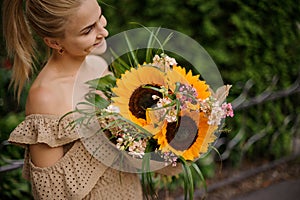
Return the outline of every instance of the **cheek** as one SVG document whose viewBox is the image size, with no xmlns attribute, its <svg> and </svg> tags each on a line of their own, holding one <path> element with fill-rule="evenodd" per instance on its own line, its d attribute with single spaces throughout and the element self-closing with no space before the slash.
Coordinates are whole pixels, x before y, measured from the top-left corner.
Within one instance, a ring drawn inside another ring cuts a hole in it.
<svg viewBox="0 0 300 200">
<path fill-rule="evenodd" d="M 70 48 L 71 46 L 73 50 L 77 52 L 82 51 L 84 51 L 92 47 L 95 41 L 92 37 L 86 37 L 78 39 L 72 41 L 72 44 L 70 44 Z"/>
</svg>

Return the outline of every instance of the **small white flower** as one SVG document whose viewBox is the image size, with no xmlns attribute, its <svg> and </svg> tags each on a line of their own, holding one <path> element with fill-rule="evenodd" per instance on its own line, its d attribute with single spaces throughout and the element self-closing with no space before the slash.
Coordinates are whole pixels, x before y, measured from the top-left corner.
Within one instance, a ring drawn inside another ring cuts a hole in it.
<svg viewBox="0 0 300 200">
<path fill-rule="evenodd" d="M 166 118 L 167 122 L 171 123 L 172 122 L 176 122 L 177 120 L 177 115 L 175 110 L 173 109 L 171 110 L 170 110 L 168 114 L 167 114 L 165 118 Z"/>
<path fill-rule="evenodd" d="M 153 57 L 153 61 L 152 65 L 164 70 L 169 70 L 170 68 L 170 66 L 177 65 L 177 63 L 175 59 L 170 57 L 165 54 L 162 53 L 161 56 L 156 55 Z"/>
<path fill-rule="evenodd" d="M 141 153 L 135 152 L 128 152 L 128 154 L 135 158 L 143 158 L 144 154 L 144 152 L 139 152 Z"/>
<path fill-rule="evenodd" d="M 118 138 L 117 141 L 119 143 L 123 143 L 124 139 L 122 138 Z"/>
<path fill-rule="evenodd" d="M 153 57 L 153 62 L 156 63 L 160 62 L 160 58 L 161 59 L 157 54 Z"/>
<path fill-rule="evenodd" d="M 128 152 L 133 152 L 135 150 L 135 146 L 130 146 L 128 150 L 130 151 Z"/>
<path fill-rule="evenodd" d="M 167 56 L 163 59 L 165 59 L 165 64 L 166 66 L 170 66 L 177 65 L 177 63 L 175 59 L 168 56 Z"/>
<path fill-rule="evenodd" d="M 221 124 L 221 119 L 223 118 L 224 114 L 224 110 L 219 106 L 219 102 L 217 101 L 212 104 L 212 108 L 211 112 L 209 116 L 209 119 L 208 124 L 211 125 L 217 125 L 217 126 Z"/>
<path fill-rule="evenodd" d="M 111 105 L 110 105 L 105 109 L 103 109 L 107 112 L 112 113 L 120 113 L 120 111 L 119 107 Z"/>
<path fill-rule="evenodd" d="M 156 95 L 152 95 L 152 99 L 155 100 L 160 99 L 160 97 Z"/>
</svg>

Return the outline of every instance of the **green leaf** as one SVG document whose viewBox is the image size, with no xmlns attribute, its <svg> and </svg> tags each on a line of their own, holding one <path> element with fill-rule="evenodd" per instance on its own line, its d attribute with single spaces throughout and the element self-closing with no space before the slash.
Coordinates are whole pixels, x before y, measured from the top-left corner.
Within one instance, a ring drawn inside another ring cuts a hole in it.
<svg viewBox="0 0 300 200">
<path fill-rule="evenodd" d="M 86 83 L 89 85 L 90 85 L 91 88 L 102 91 L 110 90 L 111 88 L 115 87 L 116 83 L 116 78 L 114 76 L 110 75 L 106 75 L 106 76 L 99 78 L 87 81 Z"/>
<path fill-rule="evenodd" d="M 199 167 L 196 163 L 192 162 L 194 163 L 191 163 L 191 165 L 197 174 L 200 178 L 200 179 L 203 184 L 205 191 L 207 191 L 207 187 L 205 179 L 202 172 L 201 171 Z"/>
<path fill-rule="evenodd" d="M 128 70 L 130 70 L 131 66 L 129 65 L 110 48 L 110 50 L 115 59 L 115 61 L 111 64 L 112 66 L 112 70 L 115 76 L 115 77 L 120 78 L 122 74 L 123 74 Z"/>
<path fill-rule="evenodd" d="M 127 118 L 122 117 L 122 120 L 127 123 L 133 126 L 138 129 L 142 132 L 147 136 L 153 136 L 153 134 L 145 129 L 141 126 L 135 123 L 130 120 L 126 119 Z"/>
<path fill-rule="evenodd" d="M 153 45 L 153 41 L 154 43 L 153 38 L 153 33 L 152 31 L 148 41 L 147 46 L 146 54 L 145 59 L 146 62 L 148 63 L 152 61 L 152 48 L 151 48 Z"/>
<path fill-rule="evenodd" d="M 132 59 L 133 59 L 135 67 L 136 66 L 140 65 L 139 64 L 138 60 L 135 54 L 134 55 L 134 51 L 130 41 L 125 31 L 124 33 L 125 37 L 127 45 L 128 45 L 129 51 Z"/>
<path fill-rule="evenodd" d="M 146 194 L 146 199 L 148 199 L 148 195 L 149 193 L 150 197 L 154 197 L 154 199 L 157 199 L 157 195 L 156 195 L 153 181 L 152 176 L 152 172 L 150 172 L 150 164 L 151 154 L 145 154 L 144 158 L 143 156 L 142 167 L 142 186 L 144 194 Z"/>
<path fill-rule="evenodd" d="M 86 94 L 85 98 L 89 103 L 93 104 L 96 108 L 101 109 L 103 109 L 109 106 L 110 104 L 110 102 L 99 95 L 95 93 L 91 92 L 87 94 Z"/>
<path fill-rule="evenodd" d="M 193 199 L 194 191 L 194 182 L 192 173 L 190 168 L 187 162 L 184 158 L 180 157 L 179 156 L 179 160 L 182 164 L 183 170 L 184 186 L 184 190 L 185 198 L 186 200 L 189 196 L 189 199 Z"/>
</svg>

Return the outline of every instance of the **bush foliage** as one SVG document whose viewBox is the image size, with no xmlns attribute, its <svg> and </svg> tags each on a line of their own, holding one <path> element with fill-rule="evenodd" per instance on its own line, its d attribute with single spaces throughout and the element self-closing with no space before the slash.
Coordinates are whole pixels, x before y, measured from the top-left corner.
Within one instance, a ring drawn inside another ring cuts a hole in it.
<svg viewBox="0 0 300 200">
<path fill-rule="evenodd" d="M 236 108 L 235 117 L 227 121 L 227 126 L 231 132 L 220 135 L 225 143 L 219 145 L 219 149 L 223 159 L 230 164 L 237 164 L 244 159 L 275 159 L 291 153 L 293 138 L 299 136 L 300 125 L 299 88 L 300 73 L 300 35 L 299 31 L 300 23 L 300 11 L 299 2 L 295 0 L 275 1 L 263 0 L 259 1 L 231 0 L 224 1 L 216 0 L 207 1 L 203 0 L 170 1 L 148 0 L 141 1 L 127 0 L 120 1 L 114 0 L 105 0 L 100 2 L 104 14 L 109 22 L 107 28 L 112 35 L 138 26 L 129 22 L 135 22 L 143 25 L 167 28 L 182 32 L 199 42 L 211 56 L 217 65 L 223 77 L 225 83 L 234 85 L 228 101 L 233 101 Z M 1 140 L 6 139 L 10 132 L 23 117 L 24 99 L 18 107 L 13 98 L 13 93 L 8 90 L 9 76 L 9 60 L 6 55 L 5 51 L 0 51 L 0 74 L 0 123 L 1 127 L 0 132 Z M 0 173 L 1 181 L 0 186 L 1 198 L 8 199 L 21 198 L 19 193 L 14 192 L 20 184 L 13 182 L 8 182 L 9 178 Z M 10 195 L 16 194 L 12 197 L 2 193 L 3 189 L 12 191 Z M 0 49 L 4 49 L 5 42 L 2 37 Z M 10 190 L 5 183 L 10 183 Z M 5 156 L 14 155 L 7 152 Z M 22 98 L 26 97 L 25 91 Z"/>
</svg>

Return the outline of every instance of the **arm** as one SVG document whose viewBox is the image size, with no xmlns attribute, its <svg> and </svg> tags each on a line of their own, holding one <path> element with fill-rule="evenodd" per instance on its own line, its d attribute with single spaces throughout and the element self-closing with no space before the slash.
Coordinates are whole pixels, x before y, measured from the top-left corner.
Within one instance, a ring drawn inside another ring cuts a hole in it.
<svg viewBox="0 0 300 200">
<path fill-rule="evenodd" d="M 42 114 L 58 114 L 52 112 L 58 111 L 55 108 L 56 102 L 53 100 L 55 95 L 51 90 L 41 87 L 32 87 L 29 92 L 26 104 L 26 115 L 35 114 L 35 113 Z M 29 145 L 29 149 L 31 160 L 35 166 L 40 167 L 48 167 L 54 165 L 59 159 L 63 157 L 64 153 L 63 150 L 63 146 L 57 147 L 51 147 L 46 144 L 42 143 L 35 144 Z"/>
<path fill-rule="evenodd" d="M 63 148 L 62 146 L 58 147 L 50 147 L 46 144 L 38 143 L 40 144 L 34 144 L 29 146 L 29 148 L 31 159 L 35 166 L 40 167 L 48 167 L 54 165 L 59 159 L 63 157 Z"/>
</svg>

